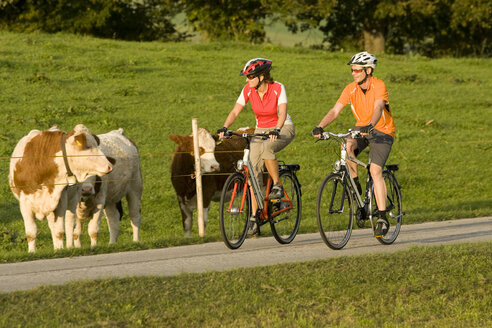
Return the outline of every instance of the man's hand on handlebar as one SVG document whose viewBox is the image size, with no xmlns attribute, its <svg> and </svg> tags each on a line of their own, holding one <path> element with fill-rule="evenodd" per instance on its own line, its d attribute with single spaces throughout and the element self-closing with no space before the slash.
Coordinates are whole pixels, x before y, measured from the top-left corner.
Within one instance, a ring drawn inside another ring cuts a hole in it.
<svg viewBox="0 0 492 328">
<path fill-rule="evenodd" d="M 368 125 L 360 127 L 360 130 L 359 130 L 362 136 L 366 136 L 370 134 L 374 130 L 374 126 L 372 124 L 368 124 Z"/>
<path fill-rule="evenodd" d="M 319 139 L 321 138 L 324 131 L 320 126 L 316 126 L 312 131 L 312 136 Z"/>
</svg>

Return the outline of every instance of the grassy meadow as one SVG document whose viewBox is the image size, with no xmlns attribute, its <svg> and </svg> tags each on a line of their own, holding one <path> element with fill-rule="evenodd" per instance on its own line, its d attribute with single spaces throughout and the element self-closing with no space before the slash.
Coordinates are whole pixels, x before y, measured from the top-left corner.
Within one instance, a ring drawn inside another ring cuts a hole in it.
<svg viewBox="0 0 492 328">
<path fill-rule="evenodd" d="M 289 112 L 296 126 L 297 138 L 278 156 L 287 163 L 298 163 L 302 166 L 298 176 L 302 185 L 303 211 L 300 233 L 317 231 L 315 216 L 315 200 L 320 180 L 331 171 L 331 164 L 336 158 L 337 145 L 326 142 L 315 143 L 309 133 L 336 101 L 344 86 L 353 80 L 347 63 L 353 53 L 334 53 L 297 47 L 284 47 L 268 44 L 256 46 L 238 43 L 145 43 L 104 40 L 70 35 L 18 34 L 1 31 L 0 39 L 0 173 L 3 177 L 0 187 L 0 262 L 160 247 L 220 240 L 216 204 L 211 208 L 206 237 L 198 237 L 196 220 L 191 238 L 184 238 L 180 212 L 170 178 L 170 162 L 175 145 L 167 136 L 172 133 L 191 134 L 191 118 L 198 118 L 199 125 L 213 131 L 221 127 L 245 83 L 238 73 L 248 59 L 259 56 L 273 59 L 274 65 L 272 76 L 286 86 Z M 492 189 L 489 184 L 492 177 L 492 114 L 492 72 L 491 59 L 435 59 L 381 54 L 375 75 L 385 81 L 389 90 L 391 107 L 397 127 L 395 142 L 388 163 L 399 163 L 398 179 L 403 188 L 404 224 L 492 215 Z M 9 158 L 18 140 L 32 129 L 44 130 L 56 123 L 62 130 L 69 131 L 78 123 L 84 123 L 95 135 L 122 127 L 127 135 L 139 146 L 144 184 L 142 207 L 141 243 L 136 245 L 131 242 L 131 227 L 127 216 L 122 219 L 118 245 L 106 246 L 109 238 L 105 221 L 101 223 L 100 246 L 91 251 L 87 234 L 82 237 L 83 249 L 53 252 L 51 236 L 46 222 L 38 222 L 39 231 L 36 255 L 27 254 L 23 223 L 18 204 L 8 187 Z M 335 132 L 347 131 L 355 121 L 348 106 L 331 128 Z M 245 109 L 232 128 L 255 125 L 254 114 Z M 360 157 L 367 160 L 367 152 Z"/>
<path fill-rule="evenodd" d="M 440 327 L 490 327 L 492 323 L 492 304 L 490 294 L 492 279 L 492 247 L 491 242 L 421 248 L 416 247 L 396 253 L 334 258 L 324 260 L 200 274 L 184 274 L 172 277 L 150 277 L 87 281 L 57 286 L 45 286 L 29 291 L 0 294 L 0 326 L 5 327 Z"/>
</svg>

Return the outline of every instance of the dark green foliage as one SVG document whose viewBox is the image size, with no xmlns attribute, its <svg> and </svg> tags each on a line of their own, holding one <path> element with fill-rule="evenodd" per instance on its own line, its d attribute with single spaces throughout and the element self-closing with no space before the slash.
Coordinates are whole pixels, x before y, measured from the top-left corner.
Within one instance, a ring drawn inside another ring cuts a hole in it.
<svg viewBox="0 0 492 328">
<path fill-rule="evenodd" d="M 286 1 L 282 0 L 147 0 L 0 0 L 0 28 L 26 32 L 34 31 L 78 33 L 100 37 L 130 40 L 183 40 L 190 36 L 183 32 L 178 32 L 171 20 L 177 13 L 185 12 L 188 21 L 195 30 L 199 31 L 206 40 L 215 41 L 233 40 L 260 43 L 265 41 L 265 20 L 281 21 L 294 33 L 311 29 L 317 29 L 324 33 L 324 43 L 318 46 L 332 50 L 346 49 L 351 50 L 374 47 L 376 52 L 382 52 L 399 54 L 414 53 L 433 57 L 450 55 L 455 56 L 492 56 L 492 2 L 485 0 L 334 0 L 327 1 L 311 0 Z"/>
<path fill-rule="evenodd" d="M 282 19 L 292 32 L 310 28 L 320 29 L 324 34 L 325 47 L 331 50 L 335 50 L 351 48 L 360 49 L 364 47 L 364 32 L 375 33 L 380 33 L 385 42 L 385 53 L 417 53 L 429 56 L 441 56 L 445 55 L 462 56 L 468 55 L 483 56 L 492 56 L 491 34 L 492 36 L 492 2 L 485 0 L 433 0 L 429 1 L 417 0 L 373 0 L 352 0 L 336 1 L 298 0 L 290 2 L 286 2 L 279 0 L 273 0 L 265 3 L 272 11 L 281 13 Z"/>
<path fill-rule="evenodd" d="M 63 32 L 80 34 L 106 38 L 112 38 L 128 40 L 181 40 L 186 36 L 178 33 L 170 21 L 170 17 L 174 14 L 174 5 L 165 1 L 149 0 L 138 2 L 127 0 L 47 0 L 11 0 L 0 6 L 0 28 L 18 31 L 30 32 L 38 30 L 50 33 Z"/>
<path fill-rule="evenodd" d="M 184 5 L 187 17 L 196 30 L 201 31 L 206 39 L 211 40 L 224 40 L 249 41 L 257 43 L 263 41 L 265 36 L 263 25 L 260 20 L 266 17 L 267 12 L 259 0 L 244 0 L 240 1 L 232 0 L 180 0 Z"/>
</svg>

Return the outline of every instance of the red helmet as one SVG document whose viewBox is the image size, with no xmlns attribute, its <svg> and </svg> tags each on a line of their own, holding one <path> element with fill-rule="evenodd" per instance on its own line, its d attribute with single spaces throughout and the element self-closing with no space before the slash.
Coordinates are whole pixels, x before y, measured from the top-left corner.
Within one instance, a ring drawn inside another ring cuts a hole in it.
<svg viewBox="0 0 492 328">
<path fill-rule="evenodd" d="M 241 76 L 248 75 L 258 76 L 262 73 L 269 71 L 272 67 L 272 61 L 268 59 L 262 58 L 256 58 L 249 60 L 245 65 L 243 69 L 240 73 Z"/>
</svg>

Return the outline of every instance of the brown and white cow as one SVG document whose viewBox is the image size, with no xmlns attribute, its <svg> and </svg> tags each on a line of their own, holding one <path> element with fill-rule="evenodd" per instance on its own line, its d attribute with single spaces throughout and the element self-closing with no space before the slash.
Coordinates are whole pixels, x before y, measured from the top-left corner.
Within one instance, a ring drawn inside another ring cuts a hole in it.
<svg viewBox="0 0 492 328">
<path fill-rule="evenodd" d="M 55 128 L 45 131 L 33 130 L 19 141 L 13 152 L 10 163 L 9 182 L 10 187 L 15 196 L 19 200 L 20 208 L 24 221 L 29 252 L 36 252 L 35 244 L 37 232 L 35 218 L 42 220 L 46 217 L 52 234 L 54 249 L 63 248 L 63 240 L 66 232 L 67 247 L 73 244 L 73 230 L 76 206 L 80 197 L 81 185 L 73 183 L 86 180 L 89 176 L 98 175 L 102 176 L 112 171 L 112 165 L 97 146 L 96 139 L 83 124 L 79 124 L 71 131 L 66 133 Z"/>
<path fill-rule="evenodd" d="M 138 150 L 135 144 L 123 134 L 123 128 L 104 134 L 97 135 L 100 141 L 100 148 L 105 155 L 115 159 L 112 172 L 102 177 L 91 177 L 83 183 L 81 200 L 77 207 L 77 218 L 74 236 L 75 247 L 81 247 L 80 238 L 82 227 L 82 221 L 89 219 L 88 232 L 91 239 L 91 247 L 96 247 L 102 213 L 105 212 L 110 234 L 110 244 L 116 243 L 118 238 L 120 221 L 122 213 L 121 199 L 126 196 L 133 233 L 133 241 L 137 243 L 140 239 L 139 231 L 141 222 L 141 200 L 143 185 Z"/>
<path fill-rule="evenodd" d="M 179 136 L 171 133 L 170 138 L 178 144 L 174 153 L 171 168 L 171 178 L 178 200 L 182 216 L 182 220 L 185 236 L 190 236 L 192 231 L 193 215 L 193 211 L 197 208 L 196 201 L 196 185 L 194 177 L 194 159 L 192 155 L 193 149 L 193 139 L 191 135 L 185 136 Z M 245 145 L 245 141 L 241 138 L 235 136 L 230 139 L 224 139 L 217 142 L 217 135 L 213 136 L 207 131 L 207 138 L 214 141 L 214 147 L 208 152 L 215 152 L 215 158 L 220 165 L 220 175 L 211 175 L 203 174 L 202 180 L 204 215 L 204 220 L 205 226 L 208 222 L 208 212 L 211 201 L 219 201 L 222 188 L 228 176 L 227 173 L 232 173 L 238 160 L 242 158 Z M 250 129 L 244 128 L 236 132 L 253 133 L 254 129 Z"/>
</svg>

